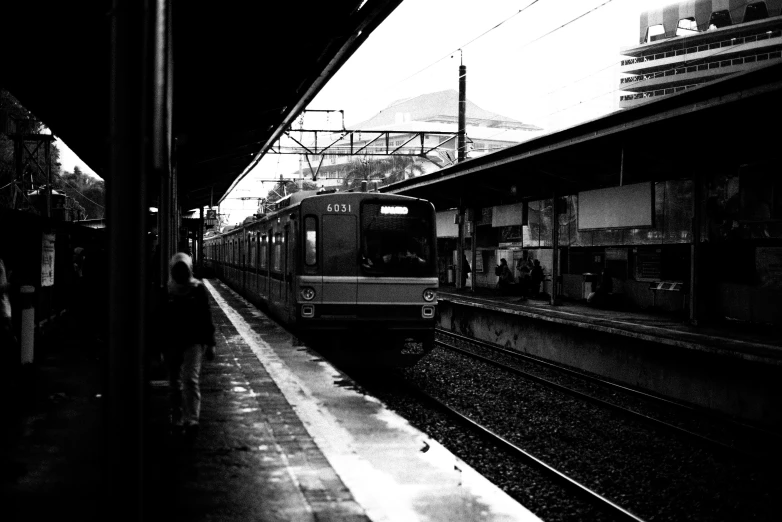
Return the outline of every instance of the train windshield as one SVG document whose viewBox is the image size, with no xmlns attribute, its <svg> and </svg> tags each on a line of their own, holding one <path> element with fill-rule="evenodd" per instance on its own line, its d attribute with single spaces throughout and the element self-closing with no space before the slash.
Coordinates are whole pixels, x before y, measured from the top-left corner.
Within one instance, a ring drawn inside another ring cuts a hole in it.
<svg viewBox="0 0 782 522">
<path fill-rule="evenodd" d="M 421 201 L 407 201 L 391 200 L 389 201 L 368 201 L 363 203 L 361 210 L 360 265 L 364 275 L 395 277 L 427 277 L 436 275 L 435 233 L 431 205 Z"/>
</svg>

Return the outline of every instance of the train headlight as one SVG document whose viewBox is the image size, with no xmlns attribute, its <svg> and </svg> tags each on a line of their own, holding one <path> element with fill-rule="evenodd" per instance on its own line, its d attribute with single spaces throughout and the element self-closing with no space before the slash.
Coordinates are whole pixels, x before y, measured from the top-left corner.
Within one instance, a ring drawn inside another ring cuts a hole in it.
<svg viewBox="0 0 782 522">
<path fill-rule="evenodd" d="M 435 300 L 436 296 L 436 291 L 433 289 L 425 289 L 423 293 L 423 299 L 427 302 L 431 302 Z"/>
<path fill-rule="evenodd" d="M 306 301 L 310 301 L 315 298 L 316 293 L 314 289 L 310 287 L 303 287 L 300 291 L 300 295 L 302 299 Z"/>
</svg>

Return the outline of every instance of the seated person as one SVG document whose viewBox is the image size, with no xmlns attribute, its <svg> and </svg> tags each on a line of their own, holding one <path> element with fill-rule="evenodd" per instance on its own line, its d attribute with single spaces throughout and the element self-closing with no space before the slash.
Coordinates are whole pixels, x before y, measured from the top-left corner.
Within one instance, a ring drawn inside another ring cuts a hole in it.
<svg viewBox="0 0 782 522">
<path fill-rule="evenodd" d="M 519 291 L 523 299 L 525 299 L 529 293 L 531 285 L 531 268 L 529 264 L 524 260 L 520 260 L 518 264 L 519 278 L 518 282 L 519 284 Z"/>
<path fill-rule="evenodd" d="M 513 280 L 513 276 L 507 264 L 507 261 L 503 258 L 500 263 L 499 267 L 499 274 L 498 287 L 502 293 L 507 293 Z"/>
<path fill-rule="evenodd" d="M 587 303 L 596 306 L 607 306 L 609 302 L 609 298 L 613 291 L 613 282 L 608 270 L 604 269 L 601 273 L 600 280 L 593 284 L 593 292 L 588 295 Z"/>
<path fill-rule="evenodd" d="M 530 292 L 531 296 L 536 297 L 540 294 L 541 288 L 541 284 L 544 279 L 544 274 L 543 269 L 539 260 L 536 258 L 533 262 L 533 266 L 530 273 Z"/>
<path fill-rule="evenodd" d="M 371 269 L 375 266 L 374 265 L 371 259 L 363 254 L 361 256 L 361 263 L 360 263 L 362 267 L 367 269 Z"/>
</svg>

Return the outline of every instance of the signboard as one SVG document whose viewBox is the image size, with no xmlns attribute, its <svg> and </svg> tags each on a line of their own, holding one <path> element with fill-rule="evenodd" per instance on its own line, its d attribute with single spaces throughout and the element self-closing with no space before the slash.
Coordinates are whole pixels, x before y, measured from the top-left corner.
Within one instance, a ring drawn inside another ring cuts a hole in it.
<svg viewBox="0 0 782 522">
<path fill-rule="evenodd" d="M 578 196 L 578 230 L 594 230 L 616 228 L 632 228 L 651 227 L 653 223 L 654 200 L 653 193 L 654 188 L 651 182 L 580 192 Z"/>
<path fill-rule="evenodd" d="M 606 248 L 605 252 L 606 256 L 606 261 L 628 261 L 628 249 L 624 248 Z"/>
<path fill-rule="evenodd" d="M 648 250 L 644 249 L 636 249 L 636 275 L 635 279 L 639 281 L 659 281 L 661 277 L 661 249 Z"/>
<path fill-rule="evenodd" d="M 484 263 L 484 256 L 488 254 L 484 251 L 478 251 L 475 260 L 475 267 L 473 267 L 473 272 L 477 273 L 481 273 L 485 272 Z"/>
<path fill-rule="evenodd" d="M 515 203 L 517 204 L 503 205 L 493 207 L 491 222 L 492 227 L 521 226 L 523 223 L 523 203 Z"/>
<path fill-rule="evenodd" d="M 438 238 L 447 237 L 458 237 L 458 227 L 454 222 L 456 214 L 456 210 L 448 210 L 446 211 L 437 212 L 436 216 L 437 236 Z"/>
<path fill-rule="evenodd" d="M 213 209 L 209 209 L 206 213 L 206 219 L 209 220 L 216 220 L 217 218 L 217 211 Z"/>
<path fill-rule="evenodd" d="M 42 239 L 41 277 L 41 285 L 42 287 L 54 285 L 54 267 L 55 245 L 55 234 L 43 234 Z"/>
</svg>

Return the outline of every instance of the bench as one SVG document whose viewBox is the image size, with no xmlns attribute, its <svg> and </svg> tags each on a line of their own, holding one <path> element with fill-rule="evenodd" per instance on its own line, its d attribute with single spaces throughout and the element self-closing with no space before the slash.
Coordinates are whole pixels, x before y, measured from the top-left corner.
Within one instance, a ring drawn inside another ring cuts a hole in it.
<svg viewBox="0 0 782 522">
<path fill-rule="evenodd" d="M 653 294 L 653 307 L 656 307 L 657 297 L 657 292 L 679 292 L 683 300 L 685 299 L 686 289 L 685 291 L 684 283 L 680 282 L 666 281 L 657 281 L 650 283 L 649 288 Z"/>
</svg>

